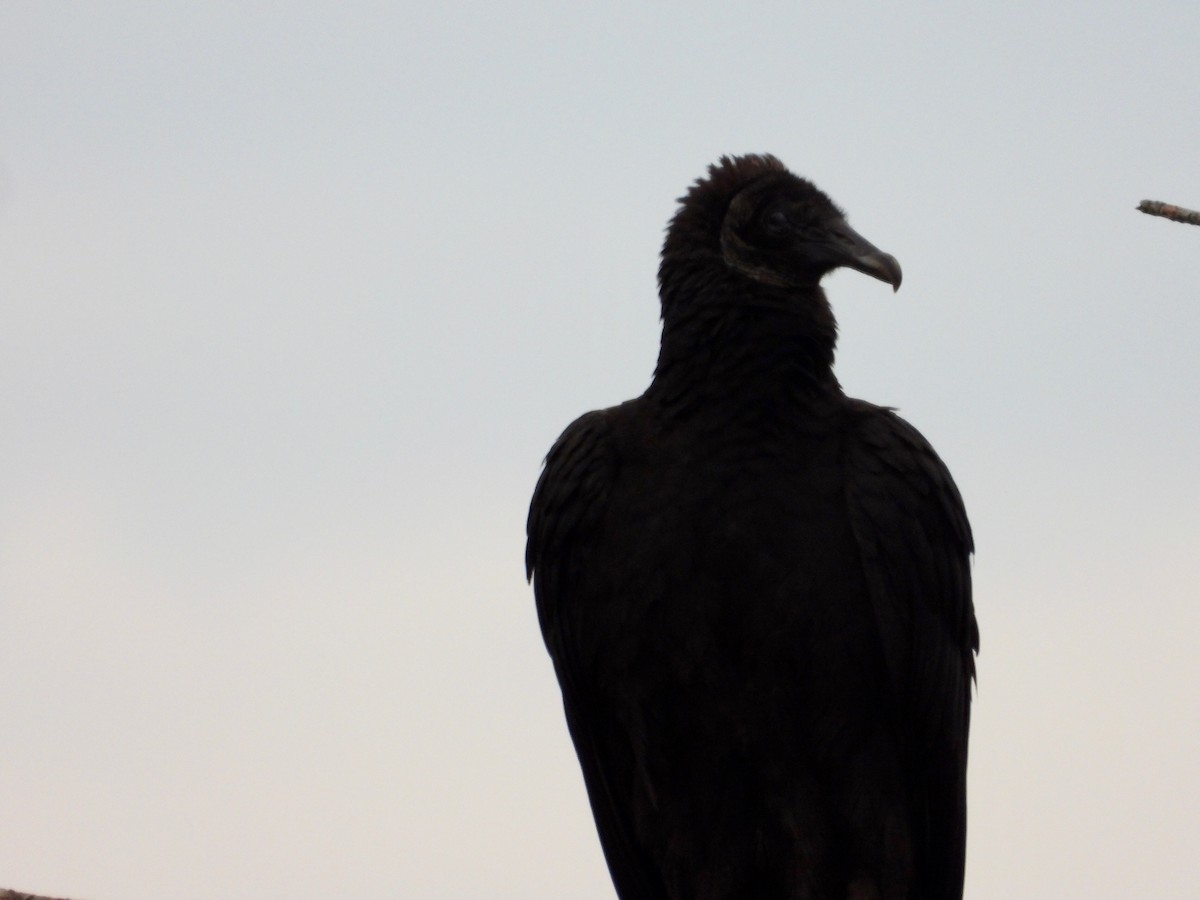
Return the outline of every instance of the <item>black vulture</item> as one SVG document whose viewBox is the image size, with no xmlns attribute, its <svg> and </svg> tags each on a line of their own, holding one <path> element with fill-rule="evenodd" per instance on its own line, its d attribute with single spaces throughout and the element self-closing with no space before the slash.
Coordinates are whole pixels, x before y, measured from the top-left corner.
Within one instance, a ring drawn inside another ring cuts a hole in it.
<svg viewBox="0 0 1200 900">
<path fill-rule="evenodd" d="M 848 900 L 945 900 L 962 896 L 965 850 L 967 737 L 978 633 L 971 596 L 972 536 L 959 491 L 929 442 L 890 409 L 847 397 L 832 372 L 837 325 L 819 281 L 836 267 L 850 267 L 899 288 L 900 265 L 853 230 L 830 198 L 769 155 L 723 158 L 683 196 L 667 231 L 659 273 L 663 329 L 653 381 L 641 397 L 579 417 L 550 449 L 529 510 L 527 560 L 542 630 L 563 694 L 566 715 L 612 880 L 622 900 L 773 898 Z"/>
</svg>

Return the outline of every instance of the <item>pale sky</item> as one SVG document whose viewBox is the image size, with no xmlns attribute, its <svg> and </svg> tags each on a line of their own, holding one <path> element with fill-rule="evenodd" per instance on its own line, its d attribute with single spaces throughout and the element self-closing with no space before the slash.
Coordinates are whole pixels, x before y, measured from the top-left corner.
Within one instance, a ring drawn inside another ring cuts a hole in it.
<svg viewBox="0 0 1200 900">
<path fill-rule="evenodd" d="M 960 484 L 977 535 L 976 602 L 983 638 L 972 745 L 967 898 L 1190 897 L 1200 828 L 1200 230 L 1135 212 L 1144 197 L 1200 208 L 1199 3 L 1183 2 L 1064 4 L 447 4 L 5 3 L 0 6 L 0 440 L 0 886 L 91 900 L 223 897 L 612 898 L 522 564 L 525 510 L 545 450 L 574 415 L 640 394 L 652 370 L 659 335 L 654 277 L 662 230 L 683 190 L 722 153 L 771 152 L 829 192 L 863 234 L 903 263 L 901 293 L 849 271 L 825 282 L 842 327 L 837 373 L 849 393 L 899 408 L 936 446 Z"/>
</svg>

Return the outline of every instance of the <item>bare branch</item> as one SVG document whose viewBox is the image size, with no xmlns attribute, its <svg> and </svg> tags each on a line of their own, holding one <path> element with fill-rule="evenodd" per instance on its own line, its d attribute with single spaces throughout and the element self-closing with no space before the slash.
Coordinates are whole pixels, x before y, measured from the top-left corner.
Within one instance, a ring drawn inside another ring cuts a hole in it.
<svg viewBox="0 0 1200 900">
<path fill-rule="evenodd" d="M 1159 201 L 1143 200 L 1138 207 L 1139 211 L 1151 215 L 1160 216 L 1175 221 L 1195 225 L 1200 225 L 1200 212 L 1165 203 Z"/>
</svg>

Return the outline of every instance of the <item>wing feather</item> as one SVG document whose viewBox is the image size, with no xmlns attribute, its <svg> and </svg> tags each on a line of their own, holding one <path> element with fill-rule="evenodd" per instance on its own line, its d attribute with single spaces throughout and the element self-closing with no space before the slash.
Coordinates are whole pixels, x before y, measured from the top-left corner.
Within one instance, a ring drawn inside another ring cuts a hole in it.
<svg viewBox="0 0 1200 900">
<path fill-rule="evenodd" d="M 970 558 L 974 544 L 961 497 L 946 467 L 918 431 L 889 410 L 863 403 L 855 438 L 848 443 L 847 502 L 873 602 L 877 627 L 896 700 L 897 724 L 907 751 L 915 814 L 917 895 L 930 900 L 961 897 L 966 839 L 966 771 L 971 685 L 979 639 L 971 595 Z"/>
<path fill-rule="evenodd" d="M 598 692 L 583 664 L 578 624 L 588 615 L 581 607 L 581 578 L 603 569 L 605 561 L 596 559 L 595 542 L 618 467 L 608 410 L 587 413 L 570 425 L 551 449 L 532 500 L 527 527 L 526 567 L 533 584 L 540 625 L 562 690 L 567 721 L 585 779 L 596 825 L 614 883 L 622 900 L 665 900 L 666 894 L 652 861 L 636 841 L 630 816 L 633 806 L 627 793 L 634 779 L 634 762 L 614 720 L 598 700 Z"/>
</svg>

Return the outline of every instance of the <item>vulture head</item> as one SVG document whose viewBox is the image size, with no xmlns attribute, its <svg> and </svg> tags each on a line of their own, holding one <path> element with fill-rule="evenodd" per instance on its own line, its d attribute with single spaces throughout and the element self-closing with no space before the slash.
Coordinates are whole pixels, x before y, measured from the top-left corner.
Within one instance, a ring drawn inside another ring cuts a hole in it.
<svg viewBox="0 0 1200 900">
<path fill-rule="evenodd" d="M 723 158 L 680 199 L 681 206 L 668 227 L 659 279 L 666 290 L 675 271 L 718 260 L 727 268 L 756 283 L 787 289 L 815 288 L 823 276 L 839 267 L 850 267 L 899 288 L 902 274 L 896 258 L 881 251 L 849 226 L 841 210 L 812 183 L 789 172 L 779 160 L 767 154 Z"/>
</svg>

